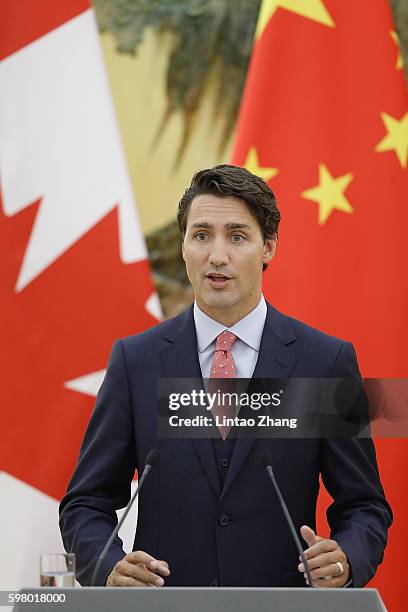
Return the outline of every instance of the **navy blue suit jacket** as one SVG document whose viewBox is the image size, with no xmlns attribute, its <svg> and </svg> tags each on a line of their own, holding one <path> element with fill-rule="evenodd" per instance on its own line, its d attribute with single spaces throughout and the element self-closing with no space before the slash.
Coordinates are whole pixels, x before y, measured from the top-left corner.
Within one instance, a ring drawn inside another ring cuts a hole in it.
<svg viewBox="0 0 408 612">
<path fill-rule="evenodd" d="M 156 435 L 156 387 L 158 378 L 201 378 L 193 316 L 191 309 L 143 333 L 115 342 L 106 375 L 85 435 L 76 469 L 60 507 L 60 525 L 65 548 L 77 554 L 78 579 L 84 586 L 90 583 L 97 558 L 116 523 L 116 510 L 125 506 L 130 498 L 130 485 L 135 468 L 142 469 L 146 455 L 151 448 L 160 449 L 160 466 L 149 477 L 141 494 L 134 550 L 143 550 L 169 563 L 171 574 L 166 580 L 166 586 L 207 586 L 215 580 L 226 586 L 304 586 L 303 576 L 297 570 L 298 556 L 276 496 L 266 475 L 259 465 L 259 452 L 266 448 L 270 453 L 281 488 L 297 529 L 304 523 L 314 528 L 320 474 L 334 501 L 327 512 L 331 534 L 344 550 L 351 565 L 354 586 L 361 587 L 370 580 L 382 559 L 392 515 L 380 483 L 373 444 L 370 439 L 237 439 L 225 482 L 221 489 L 211 439 L 158 439 Z M 351 344 L 322 333 L 280 313 L 269 304 L 254 378 L 319 377 L 340 377 L 359 376 L 356 356 Z M 118 537 L 101 567 L 96 583 L 102 585 L 115 564 L 125 555 Z M 230 519 L 227 525 L 220 524 L 219 516 L 226 513 Z"/>
</svg>

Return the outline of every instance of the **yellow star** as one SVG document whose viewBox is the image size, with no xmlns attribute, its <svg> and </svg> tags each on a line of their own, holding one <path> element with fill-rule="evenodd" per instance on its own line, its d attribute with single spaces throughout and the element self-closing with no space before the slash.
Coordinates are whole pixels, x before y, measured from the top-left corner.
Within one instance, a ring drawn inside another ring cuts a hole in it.
<svg viewBox="0 0 408 612">
<path fill-rule="evenodd" d="M 306 18 L 308 18 L 329 27 L 336 27 L 322 0 L 262 0 L 258 18 L 255 39 L 259 38 L 263 32 L 267 24 L 277 9 L 281 8 L 295 13 Z"/>
<path fill-rule="evenodd" d="M 390 35 L 397 46 L 398 52 L 397 60 L 396 63 L 395 68 L 399 70 L 403 68 L 403 61 L 400 46 L 398 34 L 394 31 L 390 31 Z"/>
<path fill-rule="evenodd" d="M 407 167 L 408 151 L 408 112 L 399 120 L 385 113 L 380 113 L 388 133 L 375 147 L 375 152 L 381 152 L 394 150 L 402 167 Z"/>
<path fill-rule="evenodd" d="M 302 197 L 317 202 L 319 206 L 318 223 L 322 225 L 326 222 L 333 211 L 337 210 L 348 213 L 352 213 L 353 209 L 346 197 L 344 193 L 353 178 L 353 173 L 348 173 L 336 178 L 333 177 L 325 165 L 321 163 L 319 166 L 319 185 L 302 192 Z"/>
<path fill-rule="evenodd" d="M 251 172 L 256 175 L 261 177 L 267 182 L 276 175 L 279 173 L 278 169 L 270 167 L 261 167 L 259 161 L 257 152 L 255 147 L 251 147 L 248 152 L 248 154 L 244 166 Z"/>
</svg>

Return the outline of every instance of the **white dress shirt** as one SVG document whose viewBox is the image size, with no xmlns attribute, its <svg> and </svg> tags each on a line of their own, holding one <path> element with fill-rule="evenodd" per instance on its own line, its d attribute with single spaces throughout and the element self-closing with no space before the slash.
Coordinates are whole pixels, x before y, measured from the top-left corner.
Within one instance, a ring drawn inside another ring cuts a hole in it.
<svg viewBox="0 0 408 612">
<path fill-rule="evenodd" d="M 266 302 L 262 294 L 260 301 L 255 309 L 231 327 L 226 327 L 208 316 L 195 303 L 193 312 L 196 331 L 199 362 L 203 379 L 210 378 L 210 371 L 216 343 L 216 339 L 220 333 L 227 330 L 234 334 L 237 338 L 232 347 L 232 354 L 235 361 L 237 378 L 251 378 L 255 369 L 267 312 Z"/>
</svg>

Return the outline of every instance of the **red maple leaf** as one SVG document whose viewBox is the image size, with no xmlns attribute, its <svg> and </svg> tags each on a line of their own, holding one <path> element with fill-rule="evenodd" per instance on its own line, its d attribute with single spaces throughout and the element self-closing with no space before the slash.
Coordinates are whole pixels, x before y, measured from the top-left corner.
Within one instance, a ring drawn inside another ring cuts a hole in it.
<svg viewBox="0 0 408 612">
<path fill-rule="evenodd" d="M 2 439 L 0 455 L 0 469 L 58 499 L 63 495 L 76 461 L 80 445 L 94 402 L 92 397 L 64 388 L 64 382 L 105 368 L 112 344 L 116 338 L 139 332 L 157 322 L 145 309 L 144 305 L 152 292 L 148 261 L 124 265 L 119 256 L 117 211 L 113 210 L 32 282 L 19 293 L 15 291 L 16 282 L 39 202 L 13 217 L 5 217 L 0 202 L 0 243 L 1 349 L 0 360 L 1 378 L 0 393 L 2 420 Z"/>
</svg>

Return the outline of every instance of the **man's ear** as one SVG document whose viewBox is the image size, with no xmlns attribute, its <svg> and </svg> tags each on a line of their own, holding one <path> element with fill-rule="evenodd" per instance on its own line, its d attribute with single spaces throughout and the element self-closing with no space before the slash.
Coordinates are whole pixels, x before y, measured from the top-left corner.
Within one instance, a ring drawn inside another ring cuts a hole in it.
<svg viewBox="0 0 408 612">
<path fill-rule="evenodd" d="M 184 242 L 184 238 L 183 238 L 181 246 L 182 257 L 185 262 L 185 253 Z"/>
<path fill-rule="evenodd" d="M 272 259 L 275 255 L 277 242 L 276 238 L 266 239 L 264 246 L 263 261 L 264 264 L 268 264 Z"/>
</svg>

